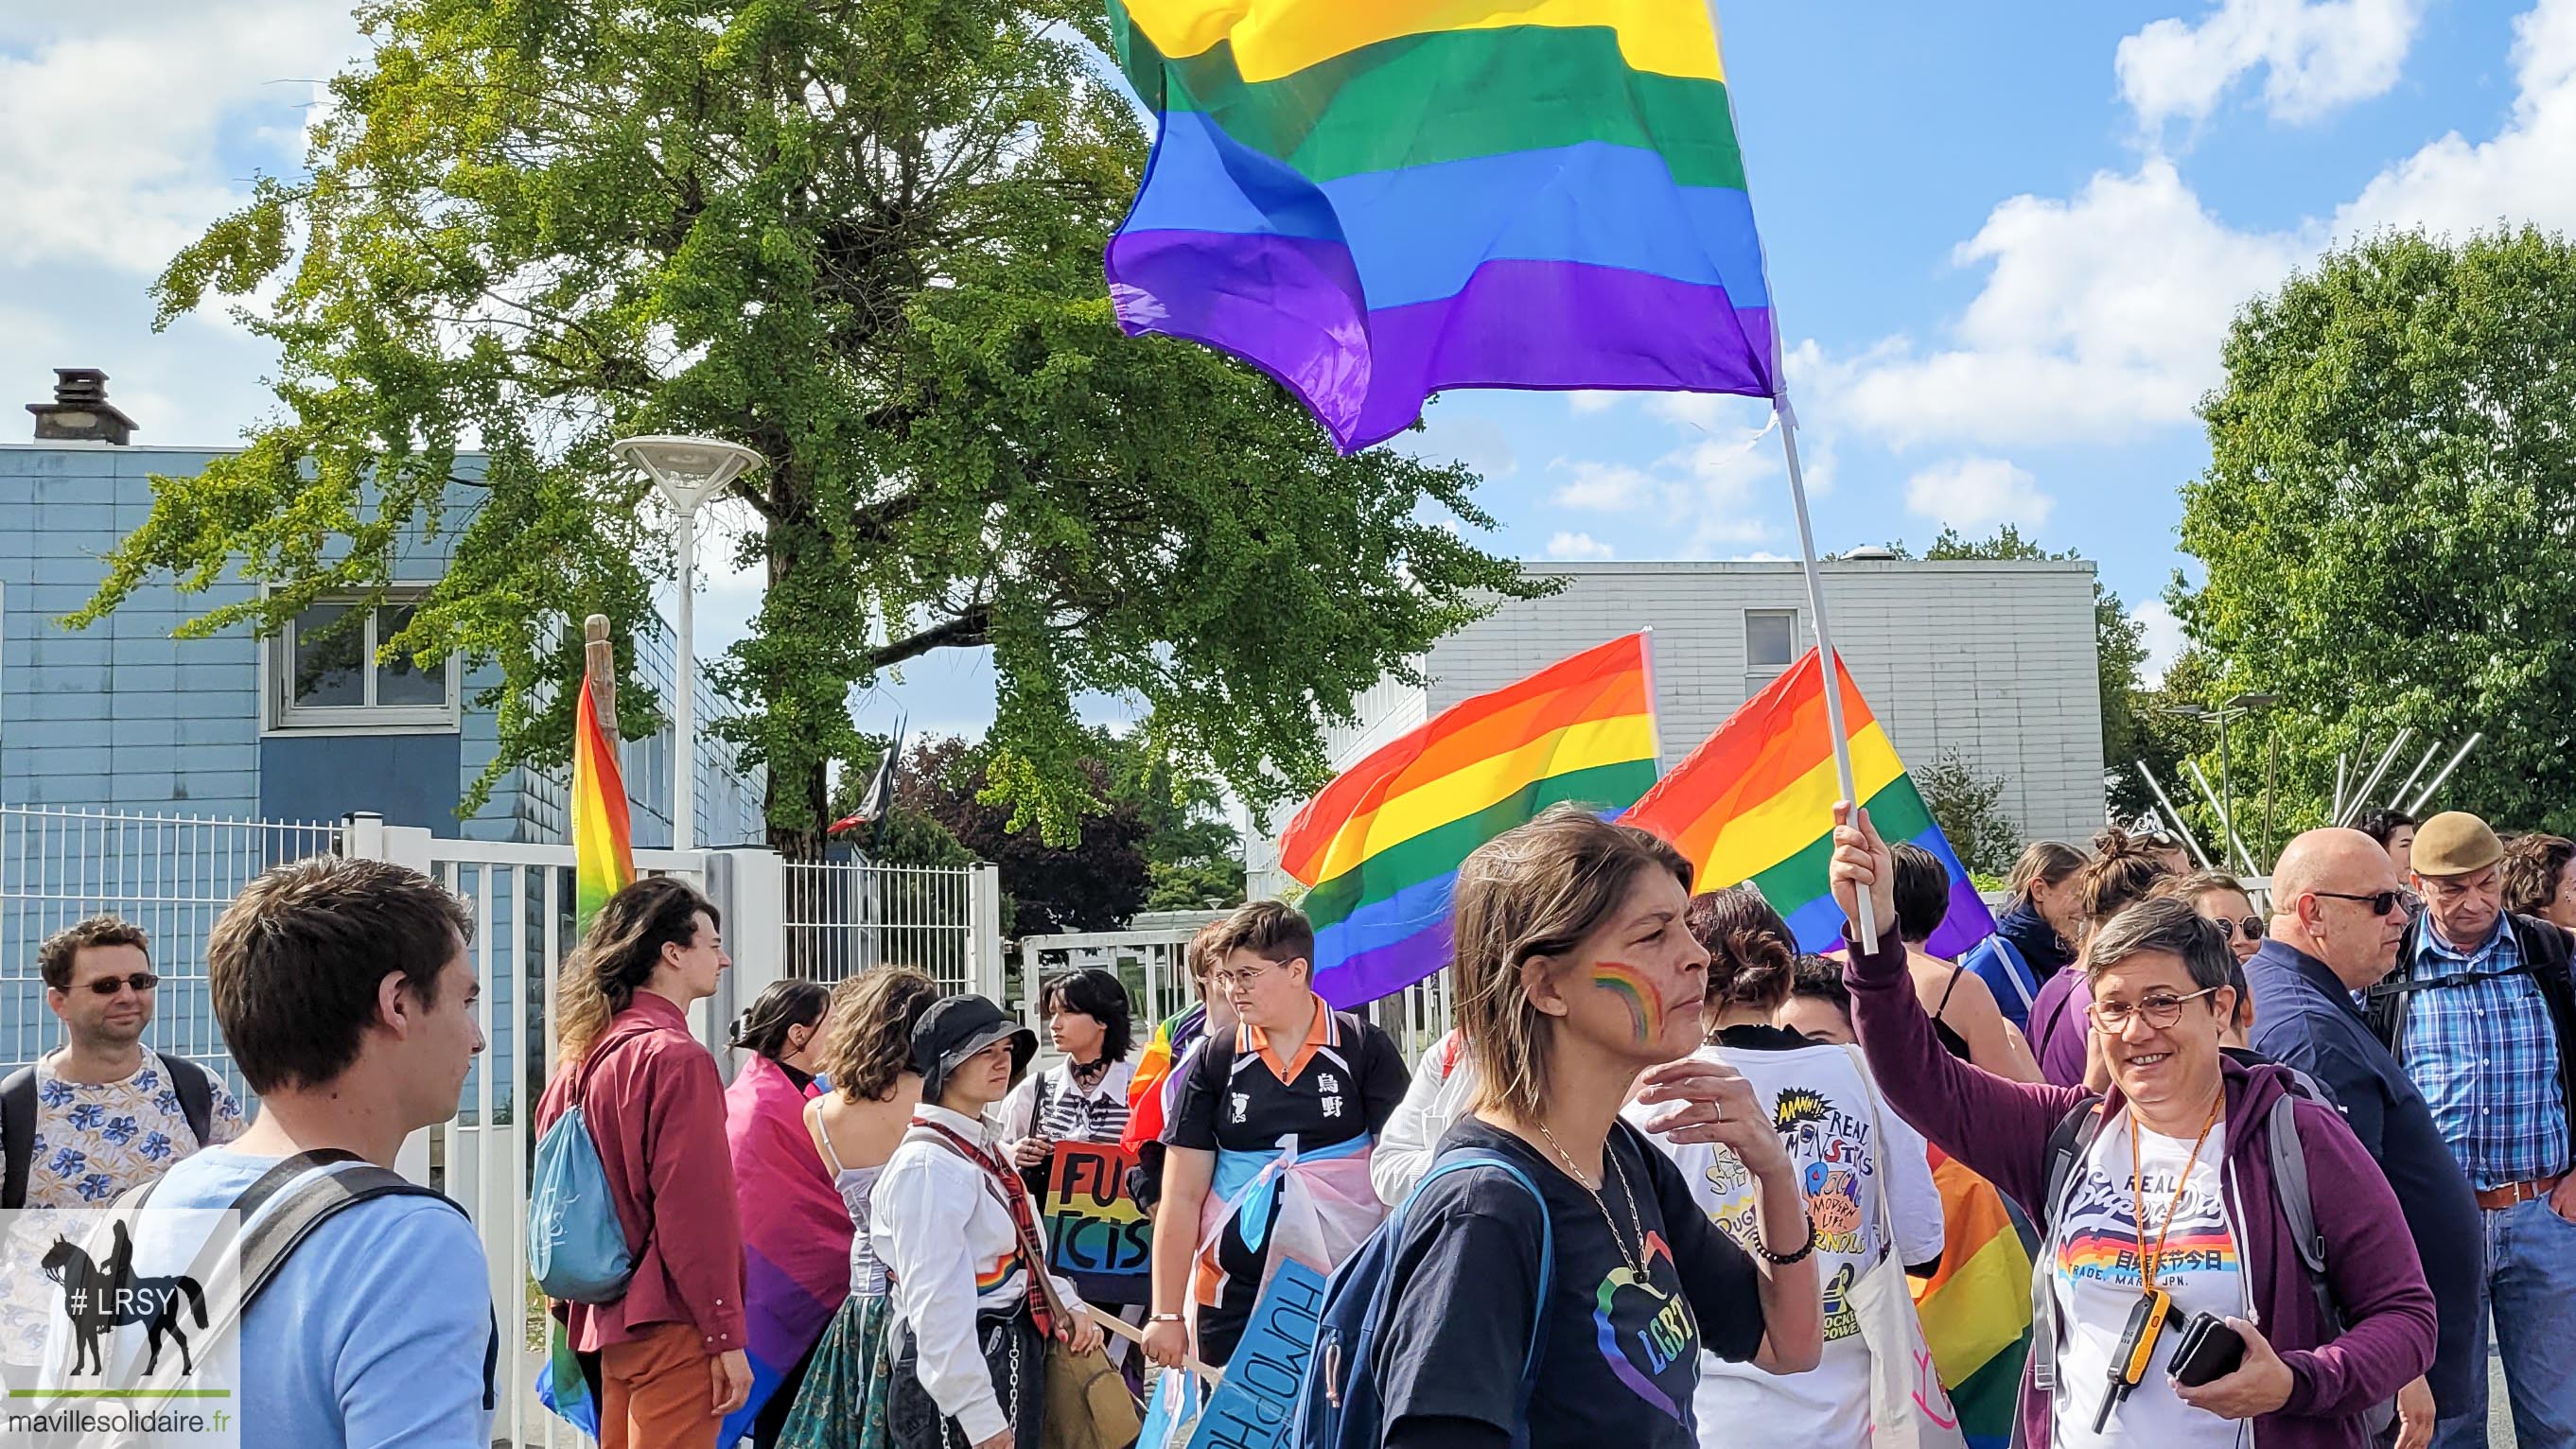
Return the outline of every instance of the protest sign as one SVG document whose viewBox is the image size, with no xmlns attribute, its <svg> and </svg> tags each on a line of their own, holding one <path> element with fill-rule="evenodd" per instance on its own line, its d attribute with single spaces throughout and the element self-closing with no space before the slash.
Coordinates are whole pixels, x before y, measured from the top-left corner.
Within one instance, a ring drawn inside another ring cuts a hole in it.
<svg viewBox="0 0 2576 1449">
<path fill-rule="evenodd" d="M 1282 1443 L 1294 1418 L 1307 1363 L 1311 1357 L 1327 1286 L 1326 1277 L 1299 1261 L 1278 1261 L 1269 1284 L 1256 1303 L 1246 1329 L 1217 1389 L 1209 1396 L 1188 1449 L 1273 1449 Z"/>
<path fill-rule="evenodd" d="M 1152 1222 L 1128 1192 L 1127 1173 L 1135 1158 L 1115 1145 L 1059 1141 L 1048 1164 L 1039 1204 L 1047 1232 L 1049 1266 L 1073 1282 L 1085 1301 L 1107 1305 L 1143 1304 L 1150 1300 L 1149 1266 L 1152 1243 Z"/>
</svg>

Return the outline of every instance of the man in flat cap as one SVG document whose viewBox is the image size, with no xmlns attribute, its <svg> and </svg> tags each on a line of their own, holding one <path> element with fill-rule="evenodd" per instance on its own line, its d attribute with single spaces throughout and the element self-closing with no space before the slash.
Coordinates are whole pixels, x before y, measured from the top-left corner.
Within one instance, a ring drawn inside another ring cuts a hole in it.
<svg viewBox="0 0 2576 1449">
<path fill-rule="evenodd" d="M 2503 845 L 2486 821 L 2453 811 L 2420 824 L 2410 862 L 2425 907 L 2402 941 L 2394 974 L 2369 993 L 2372 1020 L 2424 1095 L 2443 1137 L 2469 1177 L 2484 1218 L 2486 1289 L 2521 1446 L 2576 1447 L 2576 1238 L 2576 1180 L 2569 1177 L 2576 1097 L 2567 1074 L 2576 1057 L 2576 985 L 2570 985 L 2570 936 L 2545 921 L 2506 914 L 2501 905 Z M 2486 1444 L 2485 1378 L 2472 1411 L 2441 1420 L 2436 1446 Z M 2485 1313 L 2481 1312 L 2477 1361 L 2485 1360 Z"/>
</svg>

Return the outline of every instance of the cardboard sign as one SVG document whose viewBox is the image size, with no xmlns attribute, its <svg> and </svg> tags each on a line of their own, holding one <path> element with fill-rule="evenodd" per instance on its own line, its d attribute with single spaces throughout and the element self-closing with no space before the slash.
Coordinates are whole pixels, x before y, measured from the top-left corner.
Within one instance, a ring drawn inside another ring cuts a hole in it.
<svg viewBox="0 0 2576 1449">
<path fill-rule="evenodd" d="M 1115 1145 L 1060 1141 L 1055 1147 L 1039 1204 L 1047 1235 L 1050 1268 L 1072 1281 L 1086 1302 L 1111 1306 L 1149 1303 L 1153 1223 L 1128 1192 L 1127 1175 L 1136 1159 Z"/>
<path fill-rule="evenodd" d="M 1283 1260 L 1276 1264 L 1272 1280 L 1254 1307 L 1246 1329 L 1217 1389 L 1209 1397 L 1188 1449 L 1274 1449 L 1284 1441 L 1295 1415 L 1306 1366 L 1312 1355 L 1328 1280 L 1299 1261 Z"/>
</svg>

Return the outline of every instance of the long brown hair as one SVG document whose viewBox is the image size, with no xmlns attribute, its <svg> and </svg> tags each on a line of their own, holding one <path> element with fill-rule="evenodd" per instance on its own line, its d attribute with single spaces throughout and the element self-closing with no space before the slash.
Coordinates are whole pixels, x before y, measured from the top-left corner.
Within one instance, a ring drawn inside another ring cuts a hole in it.
<svg viewBox="0 0 2576 1449">
<path fill-rule="evenodd" d="M 2008 896 L 2015 901 L 2027 901 L 2035 884 L 2055 886 L 2085 867 L 2088 861 L 2087 855 L 2073 845 L 2058 840 L 2039 840 L 2031 843 L 2022 853 L 2008 879 Z"/>
<path fill-rule="evenodd" d="M 888 966 L 869 970 L 845 979 L 832 995 L 831 1025 L 817 1063 L 834 1088 L 849 1102 L 889 1100 L 901 1075 L 912 1067 L 912 1033 L 921 1016 L 940 996 L 940 988 L 926 975 L 911 968 Z"/>
<path fill-rule="evenodd" d="M 1523 986 L 1522 968 L 1533 956 L 1566 956 L 1607 922 L 1642 875 L 1662 870 L 1689 890 L 1693 867 L 1668 844 L 1645 830 L 1606 823 L 1580 805 L 1562 805 L 1480 847 L 1461 865 L 1455 889 L 1455 977 L 1460 994 L 1457 1021 L 1479 1075 L 1478 1107 L 1492 1107 L 1523 1121 L 1537 1120 L 1550 1078 L 1553 1032 Z"/>
<path fill-rule="evenodd" d="M 595 917 L 582 941 L 559 970 L 556 1040 L 561 1062 L 582 1059 L 617 1014 L 625 1010 L 659 967 L 664 945 L 689 945 L 695 940 L 700 912 L 720 928 L 721 914 L 711 901 L 685 881 L 675 877 L 649 877 L 635 881 L 612 896 Z"/>
</svg>

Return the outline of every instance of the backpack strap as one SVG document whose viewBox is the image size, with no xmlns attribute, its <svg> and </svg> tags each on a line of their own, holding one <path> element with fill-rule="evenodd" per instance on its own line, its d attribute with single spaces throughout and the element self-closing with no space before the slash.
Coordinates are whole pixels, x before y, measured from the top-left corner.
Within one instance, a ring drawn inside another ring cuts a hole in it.
<svg viewBox="0 0 2576 1449">
<path fill-rule="evenodd" d="M 2050 1271 L 2048 1242 L 2070 1181 L 2106 1125 L 2105 1099 L 2097 1094 L 2078 1103 L 2052 1130 L 2046 1149 L 2046 1188 L 2039 1203 L 2026 1204 L 2042 1236 L 2041 1251 L 2034 1254 L 2031 1294 L 2034 1327 L 2029 1359 L 2035 1387 L 2048 1394 L 2056 1391 L 2055 1363 L 2060 1327 Z"/>
<path fill-rule="evenodd" d="M 179 1101 L 183 1115 L 201 1148 L 212 1145 L 211 1136 L 214 1078 L 206 1068 L 187 1058 L 154 1051 Z"/>
<path fill-rule="evenodd" d="M 2009 938 L 1998 932 L 1987 937 L 1984 943 L 2007 967 L 2005 974 L 2016 995 L 2025 1018 L 2035 999 L 2035 977 Z"/>
<path fill-rule="evenodd" d="M 1538 1208 L 1542 1232 L 1537 1294 L 1534 1303 L 1534 1328 L 1516 1391 L 1515 1421 L 1525 1425 L 1548 1340 L 1548 1305 L 1553 1289 L 1554 1246 L 1552 1218 L 1543 1194 L 1520 1166 L 1495 1153 L 1471 1151 L 1442 1156 L 1391 1215 L 1392 1231 L 1400 1241 L 1406 1211 L 1432 1180 L 1471 1168 L 1495 1168 L 1530 1194 Z M 1371 1308 L 1371 1322 L 1381 1321 L 1394 1276 L 1390 1272 L 1378 1287 L 1379 1303 Z"/>
<path fill-rule="evenodd" d="M 2326 1244 L 2314 1215 L 2304 1146 L 2296 1118 L 2297 1094 L 2286 1092 L 2273 1102 L 2267 1117 L 2267 1146 L 2276 1199 L 2321 1312 L 2321 1320 L 2339 1332 L 2344 1321 L 2337 1309 L 2326 1273 Z"/>
<path fill-rule="evenodd" d="M 32 1063 L 9 1075 L 0 1085 L 0 1158 L 0 1210 L 17 1210 L 25 1205 L 32 1159 L 36 1114 L 36 1069 Z"/>
</svg>

